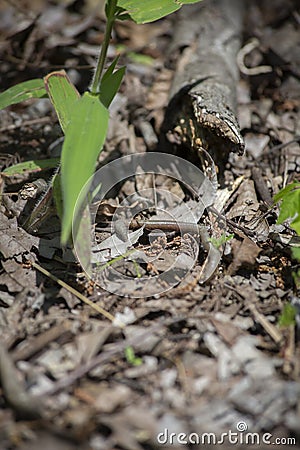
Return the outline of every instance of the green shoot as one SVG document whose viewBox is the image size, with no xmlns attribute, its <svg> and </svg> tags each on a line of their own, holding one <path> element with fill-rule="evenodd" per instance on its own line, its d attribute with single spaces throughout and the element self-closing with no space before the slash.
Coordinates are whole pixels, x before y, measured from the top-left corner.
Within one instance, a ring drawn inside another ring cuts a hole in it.
<svg viewBox="0 0 300 450">
<path fill-rule="evenodd" d="M 208 240 L 213 244 L 214 247 L 218 249 L 227 242 L 234 238 L 234 234 L 226 235 L 226 233 L 223 233 L 219 238 L 215 238 L 213 237 Z"/>
<path fill-rule="evenodd" d="M 127 346 L 125 349 L 125 356 L 128 363 L 134 366 L 140 366 L 143 362 L 141 358 L 135 356 L 135 354 L 133 349 L 131 346 Z"/>
</svg>

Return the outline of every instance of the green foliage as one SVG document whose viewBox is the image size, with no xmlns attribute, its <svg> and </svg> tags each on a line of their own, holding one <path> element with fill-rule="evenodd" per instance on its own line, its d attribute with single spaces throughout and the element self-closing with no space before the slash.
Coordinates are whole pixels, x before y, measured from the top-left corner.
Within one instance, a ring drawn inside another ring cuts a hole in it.
<svg viewBox="0 0 300 450">
<path fill-rule="evenodd" d="M 60 123 L 63 132 L 65 133 L 68 125 L 70 122 L 72 111 L 76 108 L 75 104 L 80 97 L 80 95 L 73 84 L 72 84 L 64 70 L 50 73 L 44 79 L 45 86 L 50 100 L 54 107 Z"/>
<path fill-rule="evenodd" d="M 133 349 L 131 346 L 127 346 L 125 349 L 125 357 L 129 364 L 136 366 L 140 366 L 143 362 L 141 358 L 135 356 L 135 354 Z"/>
<path fill-rule="evenodd" d="M 279 224 L 290 218 L 292 219 L 290 226 L 300 235 L 300 183 L 295 182 L 287 186 L 274 196 L 274 202 L 277 203 L 281 200 L 280 213 L 277 222 Z"/>
<path fill-rule="evenodd" d="M 281 315 L 280 315 L 278 323 L 280 327 L 288 327 L 294 325 L 295 325 L 296 321 L 295 322 L 296 312 L 296 308 L 292 305 L 288 303 L 284 307 Z"/>
<path fill-rule="evenodd" d="M 37 98 L 46 97 L 47 93 L 42 79 L 32 79 L 34 80 L 29 80 L 18 84 L 8 89 L 0 94 L 0 109 L 4 109 L 8 106 L 19 103 L 25 100 L 32 98 Z"/>
<path fill-rule="evenodd" d="M 104 68 L 112 29 L 115 20 L 133 19 L 138 23 L 151 22 L 179 9 L 183 4 L 195 3 L 201 0 L 107 0 L 105 9 L 107 20 L 104 38 L 92 83 L 90 89 L 81 96 L 69 79 L 64 71 L 56 71 L 49 74 L 43 79 L 30 80 L 12 87 L 0 94 L 0 109 L 23 101 L 30 98 L 39 98 L 48 96 L 56 112 L 62 129 L 65 135 L 61 158 L 61 171 L 56 173 L 52 181 L 52 190 L 58 214 L 61 218 L 62 223 L 61 242 L 65 245 L 70 237 L 73 219 L 75 224 L 75 232 L 80 239 L 84 239 L 89 223 L 85 213 L 86 200 L 81 192 L 83 188 L 88 189 L 87 183 L 94 172 L 98 156 L 103 146 L 107 133 L 109 113 L 108 108 L 119 89 L 125 72 L 125 67 L 117 68 L 118 56 L 111 64 L 105 72 Z M 4 174 L 8 177 L 18 173 L 37 171 L 47 167 L 57 167 L 58 163 L 57 159 L 40 161 L 31 161 L 16 165 L 5 170 Z M 84 251 L 89 252 L 90 245 L 89 236 L 86 236 L 87 241 Z M 29 218 L 29 222 L 34 221 L 37 214 L 32 212 L 33 219 Z M 77 219 L 76 214 L 81 216 Z M 45 201 L 45 212 L 47 206 Z"/>
<path fill-rule="evenodd" d="M 294 259 L 300 261 L 300 247 L 292 247 L 292 255 Z"/>
<path fill-rule="evenodd" d="M 77 199 L 82 189 L 95 170 L 97 158 L 103 146 L 106 136 L 108 125 L 109 114 L 107 108 L 100 102 L 98 97 L 87 92 L 78 100 L 70 118 L 70 123 L 67 129 L 61 157 L 61 177 L 64 211 L 63 211 L 61 240 L 62 244 L 66 244 L 71 233 L 73 214 Z"/>
<path fill-rule="evenodd" d="M 57 214 L 60 219 L 62 219 L 63 213 L 63 201 L 62 197 L 61 176 L 61 172 L 56 172 L 52 179 L 52 189 L 56 210 Z"/>
<path fill-rule="evenodd" d="M 127 56 L 126 57 L 134 63 L 143 65 L 147 66 L 151 66 L 154 64 L 155 60 L 154 58 L 150 56 L 145 54 L 132 51 L 129 51 L 128 47 L 123 44 L 119 44 L 115 46 L 117 52 L 118 52 Z"/>
<path fill-rule="evenodd" d="M 181 8 L 182 5 L 187 4 L 196 3 L 201 0 L 149 0 L 145 1 L 139 0 L 118 0 L 118 6 L 124 9 L 124 11 L 127 11 L 130 16 L 135 22 L 140 24 L 154 21 L 159 19 Z"/>
<path fill-rule="evenodd" d="M 226 233 L 223 233 L 219 238 L 215 238 L 213 237 L 208 240 L 213 244 L 213 246 L 218 249 L 222 246 L 222 245 L 231 240 L 234 236 L 234 234 L 226 235 Z"/>
<path fill-rule="evenodd" d="M 279 224 L 283 223 L 286 219 L 292 219 L 290 225 L 296 232 L 300 236 L 300 182 L 293 182 L 278 192 L 274 197 L 274 203 L 281 201 L 280 209 L 280 213 L 277 222 Z M 300 269 L 296 270 L 292 274 L 296 289 L 299 290 L 300 288 Z M 293 259 L 300 261 L 300 248 L 295 246 L 291 248 L 291 250 Z"/>
<path fill-rule="evenodd" d="M 3 170 L 2 174 L 7 177 L 12 177 L 16 175 L 28 173 L 40 172 L 41 170 L 50 169 L 56 168 L 58 166 L 60 159 L 58 158 L 50 158 L 52 159 L 38 160 L 31 160 L 16 164 L 7 168 Z"/>
<path fill-rule="evenodd" d="M 108 108 L 119 89 L 120 86 L 125 73 L 126 68 L 125 67 L 121 67 L 116 71 L 106 78 L 103 75 L 102 81 L 100 87 L 100 100 L 106 108 Z"/>
<path fill-rule="evenodd" d="M 300 269 L 297 269 L 299 270 L 293 272 L 292 275 L 296 289 L 297 290 L 299 291 L 300 289 Z"/>
</svg>

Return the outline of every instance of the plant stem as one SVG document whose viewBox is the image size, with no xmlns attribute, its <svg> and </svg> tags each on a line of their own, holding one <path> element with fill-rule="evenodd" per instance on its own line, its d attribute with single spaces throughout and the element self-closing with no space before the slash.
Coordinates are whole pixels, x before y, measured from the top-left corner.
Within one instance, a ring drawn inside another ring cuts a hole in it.
<svg viewBox="0 0 300 450">
<path fill-rule="evenodd" d="M 99 89 L 102 73 L 103 72 L 107 54 L 107 52 L 111 36 L 112 29 L 115 19 L 115 14 L 117 6 L 117 0 L 108 0 L 106 10 L 107 20 L 104 38 L 101 48 L 99 57 L 94 75 L 90 89 L 92 94 L 99 94 Z"/>
</svg>

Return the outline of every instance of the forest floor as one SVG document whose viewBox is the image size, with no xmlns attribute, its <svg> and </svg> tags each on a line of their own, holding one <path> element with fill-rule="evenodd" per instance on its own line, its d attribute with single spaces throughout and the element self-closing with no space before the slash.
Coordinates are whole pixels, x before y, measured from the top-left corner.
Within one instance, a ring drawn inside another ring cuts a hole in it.
<svg viewBox="0 0 300 450">
<path fill-rule="evenodd" d="M 71 254 L 62 251 L 59 244 L 59 223 L 56 217 L 47 220 L 35 234 L 28 233 L 21 226 L 20 218 L 26 202 L 18 194 L 25 184 L 41 177 L 51 180 L 52 170 L 39 172 L 29 169 L 18 175 L 3 171 L 19 162 L 57 157 L 62 146 L 61 132 L 55 114 L 48 99 L 30 100 L 0 111 L 1 206 L 0 211 L 1 242 L 0 299 L 0 449 L 41 450 L 104 450 L 117 449 L 134 450 L 191 447 L 197 440 L 206 448 L 265 448 L 270 443 L 280 448 L 300 448 L 300 349 L 298 324 L 279 326 L 285 305 L 292 302 L 299 310 L 299 296 L 292 277 L 299 267 L 291 257 L 290 244 L 294 232 L 286 225 L 276 225 L 278 206 L 272 206 L 272 197 L 292 180 L 300 180 L 300 13 L 295 0 L 249 1 L 243 35 L 244 56 L 240 61 L 241 78 L 237 88 L 239 122 L 246 146 L 244 156 L 230 154 L 224 167 L 219 167 L 227 183 L 219 188 L 226 198 L 222 211 L 228 233 L 233 235 L 224 248 L 219 268 L 206 283 L 199 283 L 197 278 L 206 255 L 203 249 L 187 280 L 155 295 L 125 295 L 127 290 L 111 293 L 89 280 Z M 90 84 L 92 67 L 103 37 L 104 17 L 91 0 L 50 2 L 20 0 L 3 2 L 0 7 L 0 91 L 30 78 L 41 78 L 51 71 L 65 69 L 81 93 Z M 123 156 L 156 150 L 174 70 L 168 50 L 177 17 L 176 13 L 153 24 L 137 25 L 130 22 L 117 22 L 109 52 L 110 61 L 121 52 L 120 63 L 127 66 L 124 82 L 112 106 L 108 137 L 100 159 L 101 164 Z M 140 174 L 124 183 L 105 203 L 104 216 L 128 195 L 149 188 L 149 178 Z M 40 271 L 40 267 L 71 286 L 96 305 L 109 312 L 115 321 L 111 322 L 94 308 Z M 144 275 L 150 277 L 162 272 L 181 237 L 172 235 L 168 240 L 170 251 L 166 260 L 144 266 Z M 158 176 L 158 183 L 178 197 L 185 197 L 179 183 L 170 183 Z M 134 272 L 134 262 L 126 261 L 126 270 Z M 245 46 L 254 38 L 258 39 L 251 48 Z M 268 72 L 262 73 L 261 66 L 268 66 Z M 222 442 L 221 433 L 229 433 Z"/>
</svg>

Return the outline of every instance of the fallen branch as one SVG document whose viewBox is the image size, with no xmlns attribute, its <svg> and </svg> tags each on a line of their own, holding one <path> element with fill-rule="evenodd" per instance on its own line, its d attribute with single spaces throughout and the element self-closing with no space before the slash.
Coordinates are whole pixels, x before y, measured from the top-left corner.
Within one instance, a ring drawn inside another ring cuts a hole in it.
<svg viewBox="0 0 300 450">
<path fill-rule="evenodd" d="M 244 144 L 235 114 L 236 108 L 236 87 L 239 75 L 236 58 L 241 45 L 241 36 L 243 21 L 243 3 L 239 0 L 213 0 L 208 2 L 202 2 L 181 10 L 174 31 L 174 39 L 170 49 L 172 54 L 178 54 L 180 48 L 185 47 L 178 61 L 176 71 L 171 90 L 171 99 L 167 109 L 162 130 L 167 136 L 169 141 L 176 144 L 183 144 L 188 147 L 198 149 L 204 148 L 208 150 L 216 161 L 232 151 L 242 155 L 244 148 Z"/>
</svg>

